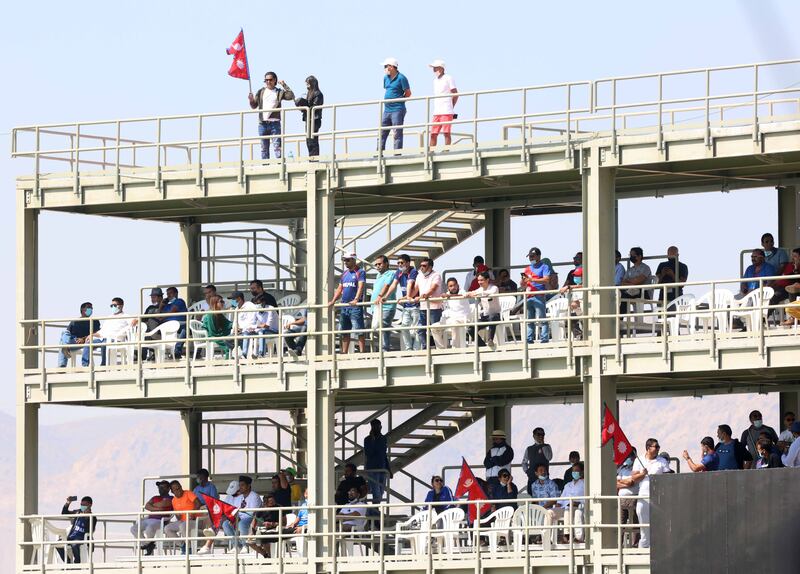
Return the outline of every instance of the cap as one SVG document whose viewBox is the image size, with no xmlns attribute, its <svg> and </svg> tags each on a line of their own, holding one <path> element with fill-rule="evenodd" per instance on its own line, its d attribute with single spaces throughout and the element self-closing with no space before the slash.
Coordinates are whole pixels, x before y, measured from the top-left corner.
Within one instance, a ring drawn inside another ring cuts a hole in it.
<svg viewBox="0 0 800 574">
<path fill-rule="evenodd" d="M 791 425 L 790 429 L 790 432 L 793 432 L 800 433 L 800 421 L 796 421 Z"/>
<path fill-rule="evenodd" d="M 297 476 L 297 471 L 292 467 L 288 467 L 284 469 L 284 472 L 291 475 L 293 478 Z"/>
<path fill-rule="evenodd" d="M 398 66 L 398 60 L 395 58 L 391 57 L 387 57 L 383 62 L 381 65 L 383 66 L 390 65 L 395 67 L 396 69 Z"/>
<path fill-rule="evenodd" d="M 492 439 L 493 438 L 501 438 L 505 439 L 506 435 L 505 431 L 501 430 L 497 429 L 499 430 L 494 430 L 491 434 Z"/>
<path fill-rule="evenodd" d="M 236 290 L 238 291 L 233 291 L 228 298 L 229 299 L 233 299 L 244 298 L 244 296 L 243 292 Z"/>
<path fill-rule="evenodd" d="M 170 483 L 170 481 L 166 480 L 160 480 L 155 483 L 156 486 L 165 485 L 167 485 L 167 487 Z"/>
<path fill-rule="evenodd" d="M 150 294 L 152 296 L 163 296 L 163 292 L 161 288 L 152 288 Z"/>
<path fill-rule="evenodd" d="M 344 254 L 343 259 L 357 259 L 357 256 L 355 252 L 349 252 Z"/>
<path fill-rule="evenodd" d="M 237 492 L 239 487 L 238 482 L 239 481 L 233 480 L 229 483 L 229 484 L 226 490 L 226 494 L 232 496 Z"/>
<path fill-rule="evenodd" d="M 445 68 L 445 61 L 441 59 L 434 59 L 428 66 L 432 68 L 438 67 Z"/>
<path fill-rule="evenodd" d="M 252 484 L 252 479 L 250 476 L 244 475 L 240 475 L 238 479 L 238 482 L 243 482 L 249 485 Z"/>
<path fill-rule="evenodd" d="M 529 258 L 532 254 L 533 255 L 538 252 L 538 249 L 535 247 L 531 247 L 533 248 L 530 248 L 528 253 L 527 255 Z"/>
</svg>

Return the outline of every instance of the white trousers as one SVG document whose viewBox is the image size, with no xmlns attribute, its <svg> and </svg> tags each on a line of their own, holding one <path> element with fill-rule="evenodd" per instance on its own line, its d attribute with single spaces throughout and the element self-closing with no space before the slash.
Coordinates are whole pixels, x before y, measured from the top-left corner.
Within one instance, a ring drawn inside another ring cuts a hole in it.
<svg viewBox="0 0 800 574">
<path fill-rule="evenodd" d="M 641 523 L 649 524 L 650 520 L 650 504 L 648 499 L 638 499 L 636 506 L 636 510 L 640 524 Z M 640 548 L 650 548 L 650 543 L 649 537 L 650 531 L 650 527 L 641 527 L 640 540 L 638 546 Z"/>
<path fill-rule="evenodd" d="M 162 521 L 160 518 L 146 518 L 142 520 L 140 525 L 136 524 L 133 524 L 130 530 L 131 534 L 140 538 L 154 538 L 157 532 L 160 530 Z"/>
<path fill-rule="evenodd" d="M 457 348 L 463 348 L 466 344 L 466 327 L 467 317 L 461 314 L 452 313 L 449 309 L 445 309 L 439 322 L 433 324 L 432 327 L 448 327 L 446 328 L 432 328 L 431 332 L 437 348 L 446 348 L 446 337 L 449 336 L 452 342 L 452 347 Z"/>
</svg>

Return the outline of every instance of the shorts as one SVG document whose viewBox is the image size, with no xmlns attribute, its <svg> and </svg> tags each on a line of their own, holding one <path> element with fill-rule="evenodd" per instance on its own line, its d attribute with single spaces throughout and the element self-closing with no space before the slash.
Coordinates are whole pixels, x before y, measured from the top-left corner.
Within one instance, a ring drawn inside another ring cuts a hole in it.
<svg viewBox="0 0 800 574">
<path fill-rule="evenodd" d="M 450 134 L 452 125 L 451 123 L 454 117 L 453 113 L 446 115 L 434 115 L 433 118 L 434 125 L 432 125 L 429 132 L 433 135 L 441 133 L 446 134 Z"/>
<path fill-rule="evenodd" d="M 364 329 L 364 316 L 362 307 L 352 306 L 354 307 L 345 307 L 341 309 L 339 320 L 339 324 L 340 330 L 344 331 L 355 330 L 360 331 Z M 359 334 L 359 336 L 363 336 L 363 334 Z"/>
</svg>

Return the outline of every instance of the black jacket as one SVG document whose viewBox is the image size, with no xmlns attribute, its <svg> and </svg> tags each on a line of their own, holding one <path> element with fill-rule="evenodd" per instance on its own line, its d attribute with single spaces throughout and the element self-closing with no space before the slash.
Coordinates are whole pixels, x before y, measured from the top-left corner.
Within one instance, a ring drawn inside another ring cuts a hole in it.
<svg viewBox="0 0 800 574">
<path fill-rule="evenodd" d="M 310 107 L 315 108 L 324 104 L 324 97 L 321 91 L 315 90 L 312 94 L 310 99 L 307 97 L 303 97 L 295 99 L 295 105 L 299 107 Z M 322 115 L 322 109 L 315 109 L 313 111 L 314 121 L 321 121 Z M 306 110 L 301 110 L 303 122 L 306 121 Z"/>
</svg>

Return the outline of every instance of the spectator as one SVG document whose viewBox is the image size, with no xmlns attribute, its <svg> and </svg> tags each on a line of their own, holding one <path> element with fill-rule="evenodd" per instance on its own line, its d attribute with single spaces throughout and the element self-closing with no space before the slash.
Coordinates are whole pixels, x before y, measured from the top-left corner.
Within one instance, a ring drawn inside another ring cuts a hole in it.
<svg viewBox="0 0 800 574">
<path fill-rule="evenodd" d="M 292 504 L 292 495 L 289 481 L 284 470 L 276 474 L 271 477 L 271 485 L 272 491 L 271 493 L 274 497 L 279 507 L 290 507 Z"/>
<path fill-rule="evenodd" d="M 259 89 L 254 97 L 252 92 L 248 95 L 250 108 L 262 110 L 259 116 L 258 134 L 261 138 L 261 159 L 270 159 L 269 143 L 271 138 L 273 140 L 274 156 L 278 160 L 281 156 L 281 114 L 279 110 L 283 100 L 294 101 L 294 94 L 284 81 L 279 82 L 276 74 L 270 71 L 265 74 L 264 82 L 265 86 Z"/>
<path fill-rule="evenodd" d="M 292 467 L 288 467 L 283 470 L 281 474 L 285 476 L 286 481 L 290 489 L 291 495 L 291 504 L 294 506 L 299 504 L 303 499 L 303 489 L 296 481 L 297 471 Z M 283 484 L 283 478 L 281 478 L 281 484 Z"/>
<path fill-rule="evenodd" d="M 717 435 L 719 440 L 714 449 L 719 458 L 719 470 L 735 470 L 744 468 L 749 469 L 753 460 L 752 456 L 740 441 L 732 438 L 732 430 L 728 424 L 719 425 Z"/>
<path fill-rule="evenodd" d="M 490 276 L 488 272 L 484 271 L 479 274 L 477 280 L 480 287 L 476 290 L 466 293 L 467 297 L 478 298 L 480 313 L 478 323 L 494 323 L 488 326 L 488 340 L 490 345 L 494 346 L 494 339 L 497 325 L 496 324 L 500 319 L 500 306 L 499 299 L 497 296 L 498 290 L 497 286 L 490 284 Z M 474 331 L 474 327 L 468 327 L 468 334 L 473 338 L 478 336 L 478 342 L 479 346 L 485 346 L 486 342 L 478 335 Z"/>
<path fill-rule="evenodd" d="M 445 337 L 449 334 L 453 347 L 461 347 L 465 345 L 464 334 L 466 330 L 464 326 L 470 318 L 470 304 L 463 291 L 461 291 L 457 280 L 451 277 L 447 281 L 447 289 L 443 296 L 444 300 L 442 315 L 437 328 L 432 329 L 432 334 L 437 348 L 446 348 Z"/>
<path fill-rule="evenodd" d="M 743 279 L 749 279 L 774 276 L 778 275 L 777 270 L 769 264 L 765 262 L 764 250 L 760 249 L 754 249 L 751 254 L 751 258 L 752 264 L 746 268 Z M 741 283 L 740 292 L 734 297 L 737 299 L 742 299 L 749 293 L 759 287 L 759 281 L 746 281 Z M 772 281 L 764 281 L 763 286 L 772 286 Z"/>
<path fill-rule="evenodd" d="M 383 339 L 382 344 L 384 351 L 391 351 L 391 333 L 385 329 L 390 328 L 396 312 L 396 284 L 394 289 L 390 289 L 396 273 L 389 269 L 389 258 L 385 255 L 381 255 L 375 259 L 373 266 L 377 272 L 373 286 L 370 300 L 372 304 L 370 308 L 372 319 L 371 327 L 375 332 L 381 325 L 384 330 L 382 335 Z M 378 297 L 383 302 L 379 311 L 377 303 Z"/>
<path fill-rule="evenodd" d="M 348 501 L 348 491 L 353 488 L 357 489 L 359 498 L 365 497 L 369 491 L 367 483 L 364 478 L 357 474 L 355 465 L 351 463 L 347 463 L 344 467 L 343 477 L 338 486 L 334 496 L 336 505 L 345 505 Z"/>
<path fill-rule="evenodd" d="M 800 278 L 775 281 L 773 284 L 774 294 L 770 301 L 770 305 L 778 305 L 788 299 L 794 299 L 795 295 L 800 295 Z M 800 275 L 800 248 L 794 248 L 791 254 L 791 260 L 781 267 L 777 267 L 781 275 Z"/>
<path fill-rule="evenodd" d="M 254 300 L 260 300 L 261 294 L 252 301 L 245 302 L 244 294 L 238 290 L 231 293 L 229 299 L 231 306 L 235 311 L 234 315 L 236 330 L 241 337 L 240 342 L 243 356 L 247 357 L 251 348 L 255 347 L 254 357 L 258 355 L 258 345 L 255 336 L 258 332 L 257 319 L 257 311 L 258 307 Z"/>
<path fill-rule="evenodd" d="M 768 438 L 774 443 L 779 439 L 778 435 L 772 427 L 763 424 L 763 417 L 759 410 L 754 410 L 749 414 L 750 426 L 743 431 L 740 439 L 741 443 L 745 445 L 754 461 L 758 454 L 756 446 L 760 433 L 767 433 Z"/>
<path fill-rule="evenodd" d="M 403 125 L 406 112 L 405 101 L 391 101 L 383 104 L 382 120 L 381 124 L 382 128 L 380 140 L 380 150 L 385 150 L 389 129 L 384 129 L 394 126 L 394 150 L 399 150 L 403 148 L 403 127 L 396 127 Z M 385 59 L 383 63 L 385 73 L 383 84 L 385 91 L 384 99 L 391 100 L 411 97 L 410 85 L 406 77 L 398 71 L 398 60 L 390 57 Z"/>
<path fill-rule="evenodd" d="M 486 265 L 483 257 L 479 255 L 476 255 L 473 260 L 472 269 L 467 274 L 465 279 L 464 288 L 467 291 L 477 290 L 479 286 L 477 279 L 478 275 L 483 272 L 488 272 L 490 276 L 490 280 L 494 281 L 494 275 L 491 269 Z"/>
<path fill-rule="evenodd" d="M 789 262 L 789 257 L 787 253 L 784 249 L 776 247 L 773 235 L 770 233 L 764 233 L 761 238 L 761 245 L 764 251 L 765 262 L 770 265 L 775 269 L 781 269 L 785 264 Z"/>
<path fill-rule="evenodd" d="M 266 349 L 267 343 L 267 339 L 263 336 L 267 335 L 277 335 L 279 332 L 279 313 L 276 307 L 270 306 L 265 293 L 263 293 L 256 298 L 254 303 L 256 307 L 256 332 L 261 336 L 258 341 L 257 357 L 263 357 L 267 355 Z M 277 349 L 277 340 L 275 342 Z"/>
<path fill-rule="evenodd" d="M 790 428 L 793 438 L 791 445 L 783 448 L 787 452 L 780 458 L 783 465 L 787 467 L 800 467 L 800 440 L 796 440 L 800 434 L 800 421 L 795 421 Z"/>
<path fill-rule="evenodd" d="M 177 521 L 167 524 L 164 528 L 164 533 L 167 538 L 171 537 L 176 538 L 186 536 L 186 528 L 190 520 L 198 518 L 196 515 L 190 515 L 186 512 L 181 513 L 176 511 L 191 511 L 200 509 L 201 505 L 200 499 L 191 491 L 183 489 L 181 483 L 177 480 L 170 481 L 170 489 L 173 495 L 172 502 L 172 507 L 176 512 Z M 183 555 L 187 552 L 187 549 L 183 543 L 181 546 Z"/>
<path fill-rule="evenodd" d="M 256 279 L 250 282 L 249 289 L 252 297 L 251 301 L 255 302 L 256 298 L 260 295 L 265 294 L 267 304 L 272 307 L 278 307 L 278 304 L 274 296 L 266 291 L 263 286 L 263 281 Z"/>
<path fill-rule="evenodd" d="M 391 476 L 391 470 L 388 455 L 388 446 L 387 437 L 381 433 L 382 424 L 379 419 L 373 419 L 370 423 L 370 432 L 364 441 L 364 451 L 365 461 L 364 466 L 372 498 L 373 504 L 379 504 L 383 498 L 387 475 Z"/>
<path fill-rule="evenodd" d="M 702 472 L 719 470 L 719 458 L 714 449 L 714 443 L 712 437 L 707 436 L 702 439 L 700 444 L 702 457 L 700 463 L 695 463 L 691 458 L 686 450 L 683 451 L 683 458 L 687 463 L 692 472 Z"/>
<path fill-rule="evenodd" d="M 794 439 L 793 435 L 790 429 L 792 425 L 796 419 L 795 413 L 791 411 L 787 411 L 783 416 L 783 420 L 785 428 L 779 436 L 779 443 L 785 443 L 786 445 L 790 445 Z"/>
<path fill-rule="evenodd" d="M 74 510 L 70 509 L 71 503 L 75 501 L 77 497 L 68 497 L 61 511 L 61 515 L 72 515 L 76 517 L 70 520 L 70 525 L 66 540 L 71 544 L 68 544 L 72 551 L 72 563 L 81 563 L 81 547 L 85 545 L 80 542 L 92 537 L 98 521 L 91 515 L 92 506 L 93 502 L 91 496 L 84 496 L 80 501 L 80 507 Z M 64 563 L 70 562 L 65 555 L 65 548 L 56 546 L 56 550 Z"/>
<path fill-rule="evenodd" d="M 344 256 L 343 260 L 346 268 L 342 273 L 339 284 L 333 296 L 329 302 L 329 306 L 333 306 L 341 296 L 342 304 L 348 306 L 340 308 L 339 327 L 343 332 L 341 340 L 341 353 L 347 355 L 351 337 L 350 330 L 357 331 L 359 352 L 364 353 L 365 349 L 363 307 L 357 305 L 364 300 L 366 277 L 364 270 L 359 268 L 357 264 L 357 257 L 355 253 L 349 253 Z"/>
<path fill-rule="evenodd" d="M 297 518 L 293 525 L 289 525 L 294 529 L 294 534 L 301 534 L 304 532 L 308 522 L 308 503 L 309 493 L 308 488 L 305 488 L 303 492 L 302 497 L 298 502 L 298 509 L 296 513 Z"/>
<path fill-rule="evenodd" d="M 178 297 L 178 289 L 174 286 L 166 289 L 166 297 L 162 302 L 161 313 L 166 313 L 175 314 L 175 317 L 167 317 L 163 318 L 163 322 L 172 321 L 178 321 L 180 326 L 177 336 L 180 341 L 175 345 L 175 358 L 178 359 L 183 356 L 184 341 L 186 337 L 186 325 L 188 307 L 183 299 Z"/>
<path fill-rule="evenodd" d="M 146 315 L 156 315 L 162 313 L 164 297 L 163 296 L 163 292 L 161 288 L 153 288 L 150 293 L 151 303 L 145 310 L 143 314 Z M 164 317 L 150 317 L 143 321 L 147 331 L 151 331 L 163 323 L 165 319 Z M 160 333 L 157 333 L 151 336 L 146 336 L 146 340 L 160 340 Z"/>
<path fill-rule="evenodd" d="M 769 438 L 759 438 L 756 444 L 758 457 L 757 456 L 755 467 L 756 469 L 771 468 L 779 468 L 784 467 L 780 450 L 776 448 Z"/>
<path fill-rule="evenodd" d="M 313 119 L 313 123 L 311 127 L 310 136 L 306 139 L 309 156 L 313 158 L 319 156 L 320 151 L 318 133 L 321 127 L 322 111 L 320 108 L 324 103 L 324 96 L 320 90 L 318 81 L 315 76 L 311 75 L 305 79 L 306 83 L 307 93 L 305 98 L 295 98 L 295 105 L 301 107 L 316 108 L 311 111 Z M 307 110 L 302 110 L 302 120 L 308 124 Z"/>
<path fill-rule="evenodd" d="M 307 332 L 307 309 L 301 309 L 296 312 L 293 322 L 285 323 L 284 330 L 287 334 L 291 334 L 296 336 L 285 336 L 284 341 L 288 351 L 292 356 L 296 357 L 302 354 L 307 338 L 307 336 L 297 334 Z"/>
<path fill-rule="evenodd" d="M 559 499 L 556 506 L 547 512 L 550 517 L 551 523 L 559 518 L 566 517 L 566 525 L 583 525 L 584 503 L 579 500 L 569 500 L 569 498 L 582 497 L 585 495 L 584 473 L 584 466 L 582 462 L 578 462 L 571 467 L 570 472 L 570 481 L 566 483 L 561 494 L 565 498 Z M 570 535 L 574 534 L 574 542 L 583 542 L 584 538 L 584 533 L 582 528 L 575 528 L 574 530 L 570 529 Z M 562 537 L 561 543 L 567 543 L 566 537 Z"/>
<path fill-rule="evenodd" d="M 582 252 L 577 252 L 573 259 L 574 268 L 568 274 L 563 285 L 559 291 L 562 295 L 570 293 L 569 297 L 570 315 L 575 316 L 582 314 L 581 305 L 582 293 L 572 294 L 571 292 L 573 288 L 582 286 L 583 280 Z M 583 328 L 580 320 L 574 320 L 570 322 L 572 334 L 575 340 L 582 340 L 583 336 Z"/>
<path fill-rule="evenodd" d="M 442 279 L 440 274 L 433 269 L 434 263 L 432 259 L 425 257 L 420 262 L 416 283 L 417 291 L 417 299 L 420 303 L 420 309 L 418 323 L 421 327 L 426 327 L 430 318 L 430 324 L 437 323 L 441 320 L 442 310 L 442 301 L 428 301 L 429 298 L 442 298 Z M 424 350 L 430 342 L 426 333 L 426 328 L 418 331 L 419 348 Z"/>
<path fill-rule="evenodd" d="M 366 523 L 366 519 L 367 509 L 364 505 L 363 499 L 359 497 L 359 491 L 355 488 L 350 488 L 347 492 L 348 499 L 345 506 L 339 510 L 337 517 L 341 522 L 342 531 L 362 531 Z"/>
<path fill-rule="evenodd" d="M 416 282 L 418 275 L 417 270 L 411 266 L 411 258 L 406 254 L 398 254 L 397 270 L 387 291 L 387 295 L 395 293 L 398 286 L 400 287 L 400 296 L 397 301 L 401 308 L 401 326 L 405 328 L 419 323 L 419 306 L 415 299 L 416 295 Z M 405 329 L 401 331 L 402 346 L 404 351 L 415 350 L 415 337 L 411 330 Z M 375 301 L 383 303 L 384 297 L 379 296 Z"/>
<path fill-rule="evenodd" d="M 534 467 L 534 480 L 528 482 L 528 492 L 533 499 L 553 499 L 551 500 L 541 500 L 535 503 L 546 509 L 552 509 L 556 504 L 556 498 L 562 493 L 555 481 L 551 480 L 548 475 L 548 464 L 543 462 L 538 462 Z M 548 517 L 552 520 L 552 513 L 548 512 Z M 550 520 L 545 524 L 551 524 Z"/>
<path fill-rule="evenodd" d="M 637 457 L 632 469 L 632 478 L 639 488 L 639 495 L 645 497 L 637 500 L 636 513 L 640 522 L 644 524 L 650 524 L 650 503 L 649 498 L 650 476 L 667 473 L 669 469 L 668 462 L 658 455 L 660 448 L 657 440 L 652 437 L 646 440 L 644 459 Z M 640 533 L 639 548 L 650 548 L 650 527 L 642 527 Z"/>
<path fill-rule="evenodd" d="M 263 500 L 259 505 L 261 508 L 268 509 L 255 512 L 249 528 L 250 534 L 254 535 L 254 541 L 248 540 L 248 546 L 265 558 L 270 558 L 270 545 L 275 541 L 275 536 L 264 536 L 267 534 L 275 534 L 283 522 L 283 518 L 278 508 L 278 504 L 273 494 L 270 493 L 264 496 Z"/>
<path fill-rule="evenodd" d="M 204 299 L 199 303 L 198 308 L 199 311 L 208 311 L 210 308 L 210 301 L 213 296 L 217 295 L 217 287 L 213 284 L 208 284 L 203 287 Z M 194 316 L 193 319 L 195 319 L 198 317 Z"/>
<path fill-rule="evenodd" d="M 564 473 L 563 477 L 564 485 L 572 480 L 572 467 L 581 461 L 580 454 L 576 451 L 571 451 L 568 456 L 569 465 L 566 469 Z"/>
<path fill-rule="evenodd" d="M 498 289 L 500 293 L 516 293 L 519 289 L 517 283 L 510 279 L 510 274 L 508 269 L 502 269 L 498 272 L 497 279 L 497 283 Z"/>
<path fill-rule="evenodd" d="M 100 322 L 95 319 L 88 319 L 92 316 L 93 310 L 92 302 L 83 302 L 80 307 L 80 318 L 86 320 L 75 320 L 71 321 L 61 335 L 60 344 L 65 345 L 81 344 L 85 343 L 90 333 L 94 333 L 100 331 Z M 66 368 L 68 360 L 77 349 L 73 348 L 59 347 L 58 364 L 59 368 Z M 82 366 L 88 366 L 88 362 Z"/>
<path fill-rule="evenodd" d="M 536 292 L 546 290 L 550 281 L 551 267 L 541 261 L 541 252 L 539 248 L 534 247 L 529 250 L 528 256 L 530 264 L 525 270 L 522 281 L 522 287 L 528 292 Z M 529 295 L 526 302 L 527 319 L 546 319 L 546 297 L 542 295 Z M 540 333 L 540 343 L 549 343 L 550 335 L 550 329 L 549 322 L 545 321 L 540 323 L 528 323 L 527 332 L 527 343 L 533 343 L 535 333 L 538 327 Z"/>
<path fill-rule="evenodd" d="M 544 442 L 545 436 L 545 431 L 540 427 L 535 427 L 532 432 L 534 443 L 527 447 L 525 451 L 522 463 L 522 469 L 526 474 L 528 478 L 528 483 L 527 487 L 529 494 L 531 491 L 531 483 L 538 479 L 537 472 L 537 468 L 541 463 L 547 467 L 552 459 L 553 455 L 552 449 L 550 445 Z"/>
<path fill-rule="evenodd" d="M 450 488 L 444 484 L 442 477 L 435 475 L 431 479 L 431 489 L 427 494 L 424 502 L 428 503 L 433 502 L 448 502 L 456 500 Z M 441 505 L 434 508 L 437 513 L 441 512 L 452 507 L 452 505 Z"/>
<path fill-rule="evenodd" d="M 437 138 L 439 133 L 444 134 L 444 142 L 447 146 L 451 145 L 451 129 L 454 116 L 454 108 L 458 100 L 457 89 L 454 81 L 451 76 L 445 73 L 445 61 L 436 58 L 429 66 L 434 72 L 433 88 L 434 98 L 431 104 L 434 124 L 430 127 L 430 148 L 437 146 Z"/>
<path fill-rule="evenodd" d="M 625 267 L 621 263 L 621 253 L 617 250 L 615 250 L 615 269 L 614 273 L 615 281 L 615 286 L 621 285 L 626 271 Z"/>
<path fill-rule="evenodd" d="M 631 265 L 625 273 L 621 281 L 620 285 L 632 287 L 622 290 L 620 297 L 623 299 L 636 299 L 642 297 L 642 289 L 637 288 L 636 286 L 648 283 L 652 274 L 651 269 L 643 261 L 643 251 L 641 247 L 633 247 L 630 251 L 629 256 Z M 620 302 L 620 313 L 627 313 L 627 301 Z"/>
<path fill-rule="evenodd" d="M 240 509 L 247 508 L 257 508 L 262 506 L 262 499 L 256 492 L 252 490 L 252 477 L 245 475 L 241 475 L 238 480 L 238 489 L 227 502 L 232 505 Z M 240 511 L 236 516 L 237 522 L 236 526 L 240 537 L 239 543 L 243 548 L 244 542 L 242 539 L 246 537 L 250 531 L 251 524 L 253 520 L 253 514 L 250 512 L 244 512 Z M 231 537 L 235 536 L 234 526 L 224 517 L 221 523 L 223 530 L 227 536 Z M 228 546 L 233 547 L 233 542 L 231 539 Z"/>
<path fill-rule="evenodd" d="M 489 496 L 494 500 L 501 500 L 510 502 L 496 502 L 493 506 L 495 510 L 505 507 L 517 508 L 517 503 L 515 502 L 518 497 L 518 487 L 513 483 L 513 479 L 508 469 L 503 468 L 499 471 L 498 478 L 499 483 L 492 485 L 492 491 Z"/>
<path fill-rule="evenodd" d="M 667 251 L 667 261 L 660 263 L 657 268 L 656 275 L 660 284 L 681 283 L 688 281 L 688 266 L 679 261 L 679 249 L 675 246 L 670 246 Z M 666 288 L 666 293 L 667 301 L 670 302 L 676 298 L 683 295 L 683 286 Z M 660 295 L 659 300 L 664 300 Z M 676 276 L 676 265 L 678 270 Z"/>
<path fill-rule="evenodd" d="M 142 517 L 138 523 L 134 523 L 130 529 L 131 534 L 140 539 L 154 539 L 157 533 L 161 530 L 162 522 L 170 520 L 170 515 L 157 514 L 153 514 L 146 517 Z M 170 482 L 165 480 L 155 482 L 158 491 L 158 495 L 152 496 L 145 504 L 144 509 L 151 512 L 168 512 L 173 510 L 172 497 L 170 494 Z M 142 540 L 141 547 L 145 555 L 152 555 L 155 548 L 155 542 L 144 543 Z"/>
<path fill-rule="evenodd" d="M 101 353 L 101 366 L 105 366 L 107 359 L 107 350 L 103 344 L 107 342 L 117 342 L 127 340 L 129 329 L 137 324 L 137 320 L 129 315 L 124 313 L 124 302 L 122 298 L 116 297 L 112 299 L 110 307 L 114 317 L 105 321 L 104 325 L 97 330 L 85 338 L 95 344 L 100 344 Z M 90 358 L 90 347 L 84 347 L 82 358 L 82 365 L 85 367 L 89 366 Z"/>
<path fill-rule="evenodd" d="M 222 313 L 210 313 L 203 316 L 202 322 L 203 328 L 207 333 L 208 337 L 212 340 L 219 337 L 227 337 L 231 334 L 232 322 Z M 224 357 L 228 359 L 230 351 L 233 347 L 233 341 L 229 340 L 218 340 L 214 342 L 224 353 Z M 216 311 L 223 311 L 225 307 L 222 297 L 218 295 L 212 295 L 210 302 L 211 310 Z M 208 360 L 213 357 L 207 357 Z"/>
<path fill-rule="evenodd" d="M 617 494 L 620 498 L 621 524 L 638 524 L 638 519 L 636 513 L 636 505 L 637 501 L 634 497 L 638 495 L 639 491 L 639 484 L 633 480 L 633 471 L 632 469 L 636 456 L 635 448 L 624 462 L 618 465 L 616 481 Z M 624 529 L 621 534 L 624 539 Z M 620 545 L 624 542 L 620 540 Z M 630 535 L 633 536 L 632 530 Z"/>
<path fill-rule="evenodd" d="M 193 490 L 194 494 L 200 499 L 202 505 L 207 505 L 205 498 L 206 495 L 219 500 L 219 496 L 217 488 L 214 483 L 210 481 L 209 471 L 204 468 L 200 468 L 196 473 L 197 486 Z"/>
<path fill-rule="evenodd" d="M 497 429 L 491 432 L 492 446 L 487 452 L 484 462 L 484 466 L 486 470 L 486 480 L 490 489 L 499 484 L 499 475 L 501 470 L 505 470 L 510 472 L 511 464 L 514 457 L 514 452 L 511 446 L 507 444 L 505 431 Z"/>
</svg>

